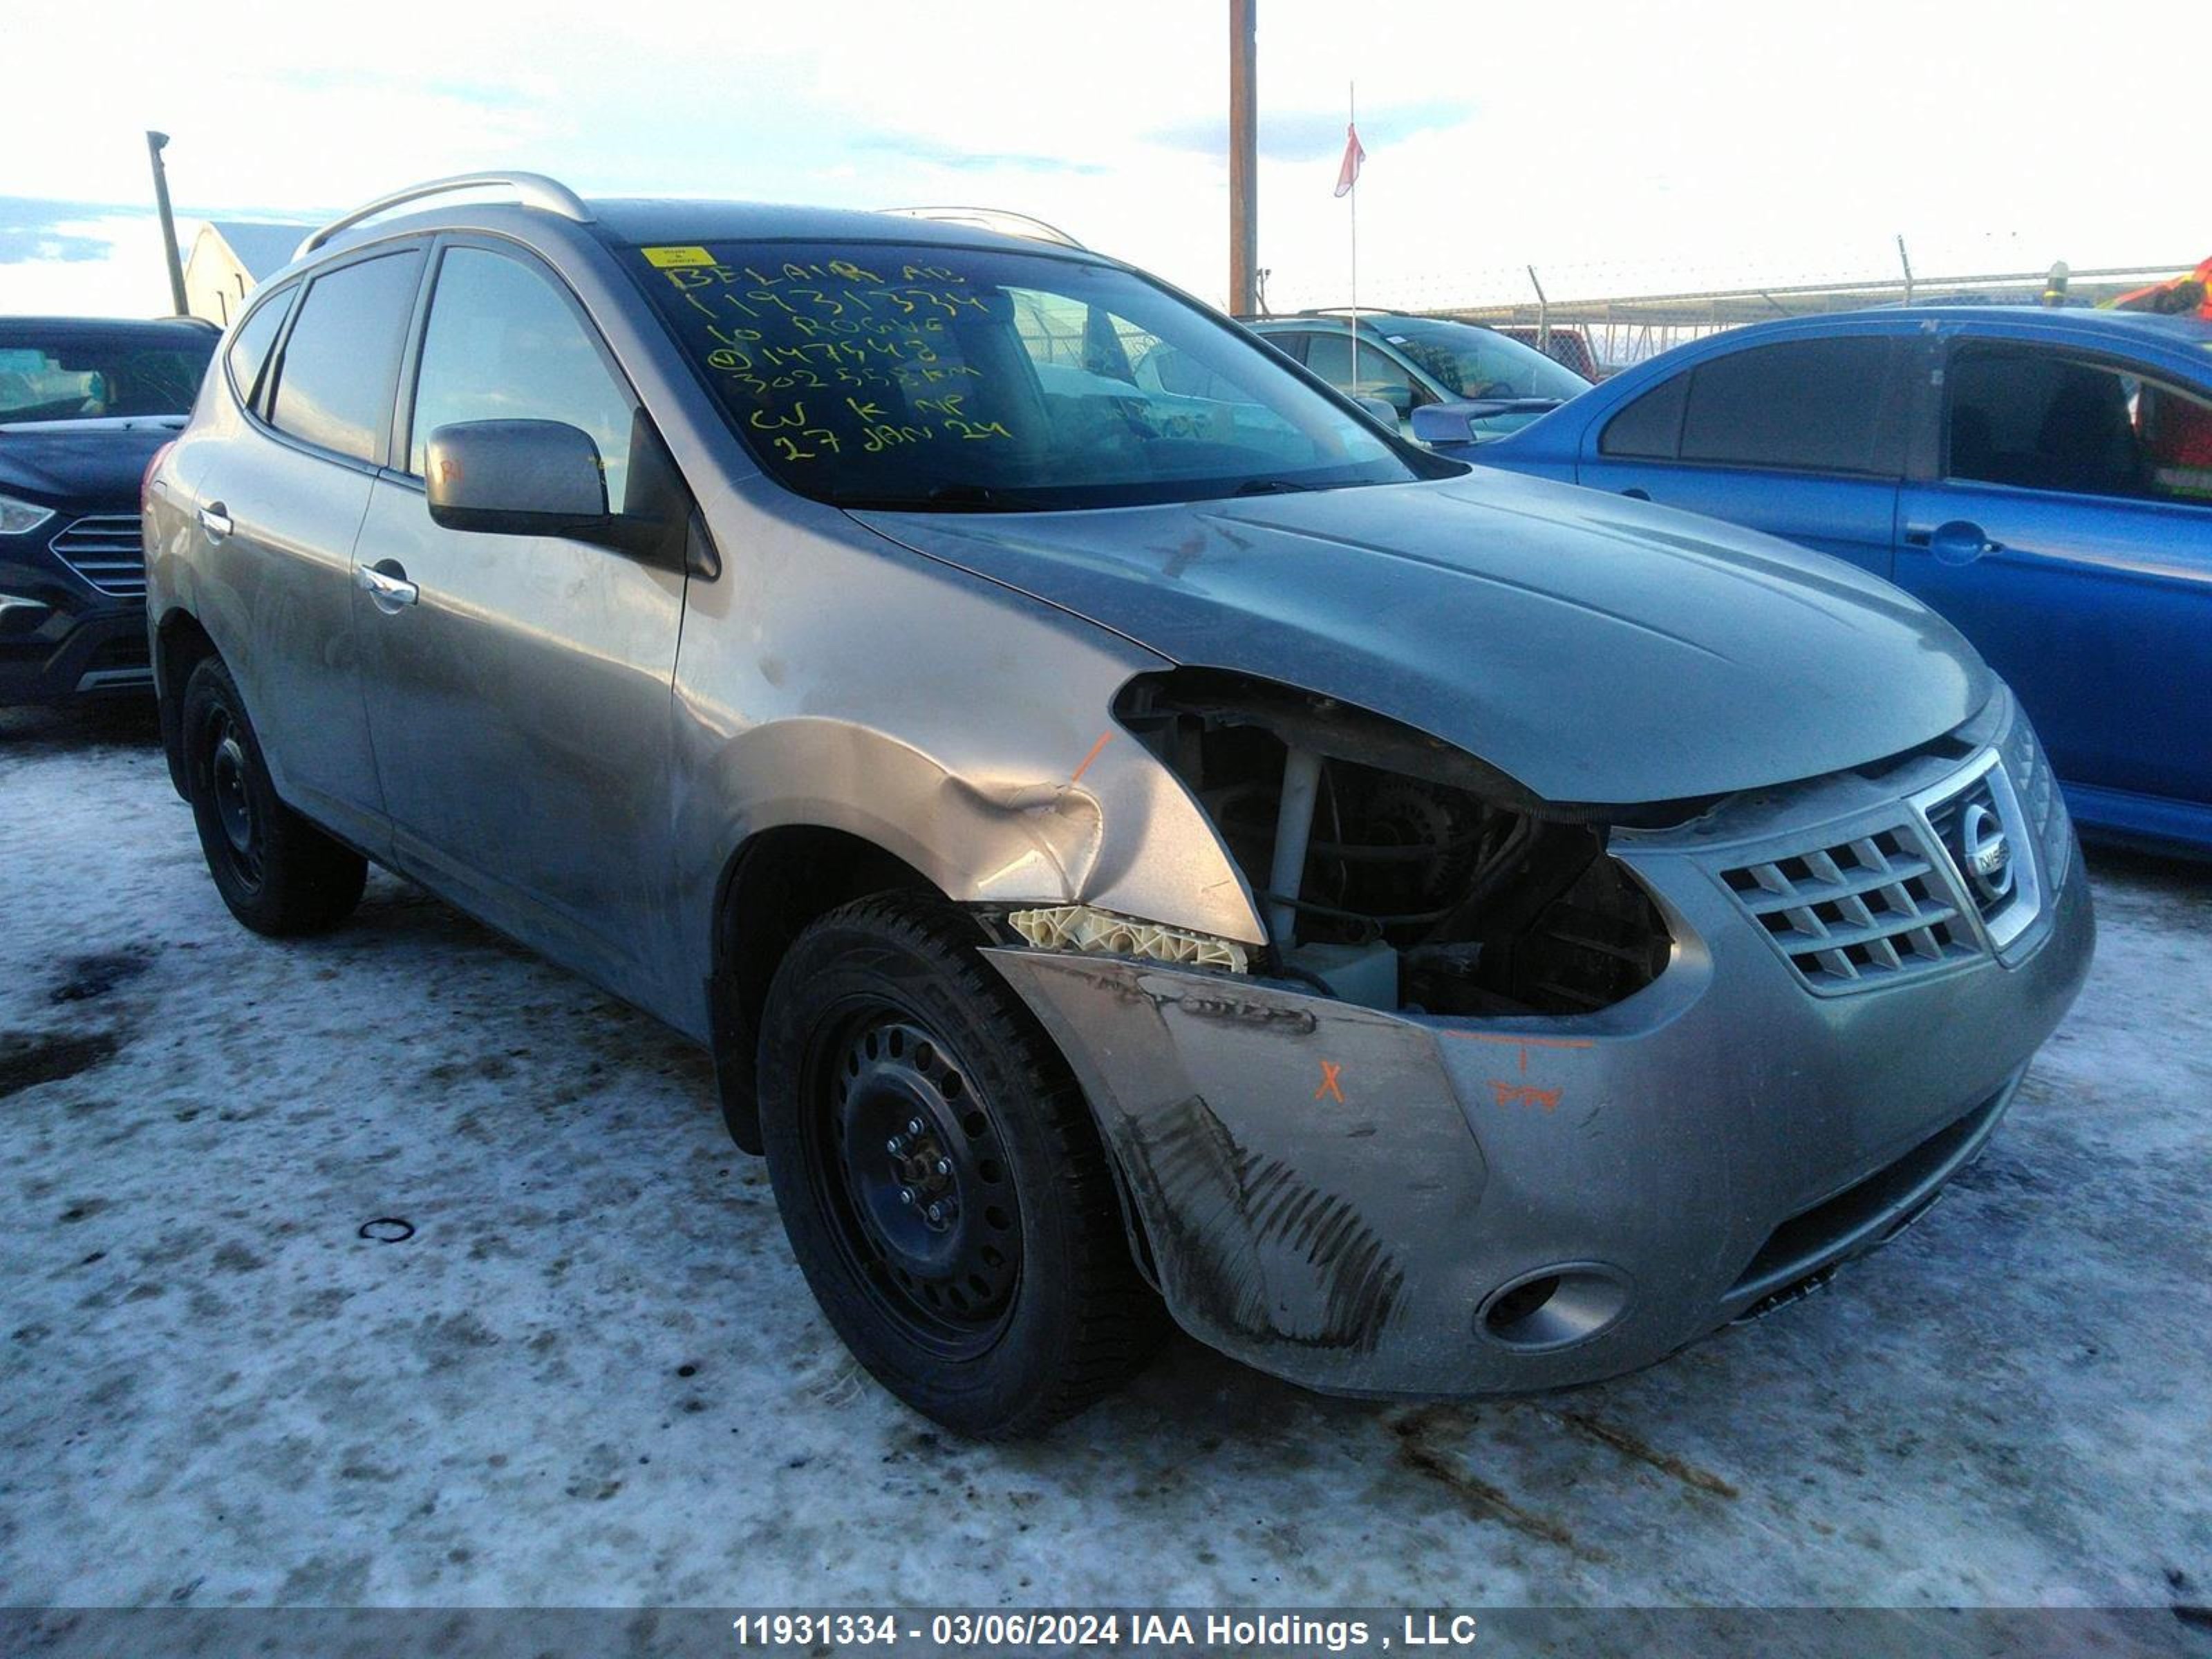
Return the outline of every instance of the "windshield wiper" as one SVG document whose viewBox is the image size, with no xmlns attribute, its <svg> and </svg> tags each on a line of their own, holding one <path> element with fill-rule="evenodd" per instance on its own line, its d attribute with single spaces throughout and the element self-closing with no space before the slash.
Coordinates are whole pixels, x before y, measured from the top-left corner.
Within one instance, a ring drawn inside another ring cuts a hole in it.
<svg viewBox="0 0 2212 1659">
<path fill-rule="evenodd" d="M 1237 485 L 1231 494 L 1236 496 L 1247 496 L 1272 494 L 1308 492 L 1319 487 L 1314 485 L 1279 477 L 1255 477 L 1248 479 Z"/>
<path fill-rule="evenodd" d="M 905 495 L 856 493 L 832 497 L 832 504 L 851 510 L 907 511 L 956 510 L 1016 511 L 1037 510 L 1041 505 L 1035 498 L 994 487 L 971 483 L 941 483 L 918 493 Z"/>
</svg>

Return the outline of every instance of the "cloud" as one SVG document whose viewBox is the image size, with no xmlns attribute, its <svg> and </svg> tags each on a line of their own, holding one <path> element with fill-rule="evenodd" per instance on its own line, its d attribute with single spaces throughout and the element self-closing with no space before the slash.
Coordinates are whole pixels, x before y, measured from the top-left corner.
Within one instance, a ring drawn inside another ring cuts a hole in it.
<svg viewBox="0 0 2212 1659">
<path fill-rule="evenodd" d="M 108 237 L 83 234 L 88 223 L 149 210 L 131 210 L 102 204 L 0 196 L 0 265 L 36 261 L 79 263 L 105 260 L 113 252 L 113 244 Z"/>
<path fill-rule="evenodd" d="M 1263 159 L 1281 161 L 1314 161 L 1338 157 L 1344 145 L 1346 118 L 1343 112 L 1311 111 L 1273 112 L 1262 107 L 1258 125 L 1257 148 Z M 1431 100 L 1374 108 L 1358 117 L 1363 145 L 1370 149 L 1426 131 L 1448 130 L 1468 122 L 1474 115 L 1474 105 L 1462 100 Z M 1210 118 L 1171 125 L 1143 135 L 1145 141 L 1168 149 L 1225 158 L 1228 146 L 1227 120 Z"/>
<path fill-rule="evenodd" d="M 308 93 L 337 92 L 408 94 L 432 100 L 479 107 L 516 109 L 530 106 L 543 92 L 528 80 L 513 82 L 452 77 L 425 76 L 413 72 L 391 72 L 363 68 L 287 68 L 282 78 L 293 88 Z"/>
<path fill-rule="evenodd" d="M 1011 170 L 1090 175 L 1104 174 L 1108 170 L 1103 165 L 1034 153 L 970 150 L 908 135 L 884 132 L 849 138 L 847 142 L 849 149 L 896 155 L 907 160 L 964 171 Z"/>
</svg>

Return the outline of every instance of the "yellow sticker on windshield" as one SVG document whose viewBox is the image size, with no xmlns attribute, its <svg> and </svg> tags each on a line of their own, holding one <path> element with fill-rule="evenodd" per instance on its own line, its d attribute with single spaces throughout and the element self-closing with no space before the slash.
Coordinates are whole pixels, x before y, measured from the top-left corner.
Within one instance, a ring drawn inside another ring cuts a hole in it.
<svg viewBox="0 0 2212 1659">
<path fill-rule="evenodd" d="M 641 251 L 651 264 L 659 269 L 684 268 L 712 265 L 716 263 L 714 258 L 704 247 L 695 246 L 646 246 Z"/>
</svg>

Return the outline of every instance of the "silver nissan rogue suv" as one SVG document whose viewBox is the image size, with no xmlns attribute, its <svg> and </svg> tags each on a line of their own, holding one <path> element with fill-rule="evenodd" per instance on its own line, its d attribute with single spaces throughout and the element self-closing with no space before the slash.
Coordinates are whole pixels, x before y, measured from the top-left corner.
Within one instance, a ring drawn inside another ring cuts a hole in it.
<svg viewBox="0 0 2212 1659">
<path fill-rule="evenodd" d="M 1061 243 L 905 217 L 702 202 L 593 201 L 519 173 L 441 181 L 390 196 L 315 234 L 230 330 L 188 426 L 147 481 L 149 606 L 168 762 L 229 908 L 271 935 L 333 927 L 384 865 L 712 1047 L 730 1133 L 766 1158 L 791 1244 L 830 1322 L 875 1376 L 923 1413 L 974 1435 L 1030 1432 L 1098 1397 L 1140 1364 L 1165 1320 L 1252 1364 L 1321 1390 L 1429 1395 L 1543 1389 L 1619 1373 L 1794 1296 L 1903 1228 L 1984 1145 L 2087 970 L 2093 922 L 2070 822 L 2028 722 L 1967 644 L 1914 599 L 1838 562 L 1717 523 L 1429 455 L 1223 317 L 1127 266 Z"/>
</svg>

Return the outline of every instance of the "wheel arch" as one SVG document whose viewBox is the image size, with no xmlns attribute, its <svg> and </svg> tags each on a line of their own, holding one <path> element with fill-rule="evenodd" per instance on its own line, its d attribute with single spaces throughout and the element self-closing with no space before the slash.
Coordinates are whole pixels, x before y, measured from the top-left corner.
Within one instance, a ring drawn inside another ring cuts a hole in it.
<svg viewBox="0 0 2212 1659">
<path fill-rule="evenodd" d="M 718 884 L 713 934 L 713 967 L 708 990 L 710 1043 L 720 1103 L 731 1136 L 742 1150 L 757 1156 L 763 1150 L 756 1072 L 761 1012 L 776 969 L 799 936 L 812 921 L 854 899 L 892 890 L 925 894 L 956 908 L 939 883 L 883 845 L 860 834 L 817 823 L 788 823 L 756 831 L 730 855 Z M 1126 1170 L 1101 1121 L 1099 1127 L 1131 1250 L 1144 1279 L 1158 1288 L 1153 1244 L 1128 1186 Z"/>
<path fill-rule="evenodd" d="M 708 994 L 710 1042 L 720 1103 L 730 1133 L 743 1150 L 757 1154 L 762 1149 L 755 1073 L 760 1013 L 777 967 L 801 932 L 817 918 L 851 900 L 884 890 L 916 890 L 945 899 L 941 888 L 912 864 L 864 835 L 816 823 L 794 822 L 759 830 L 744 840 L 728 858 L 718 883 L 714 906 Z"/>
<path fill-rule="evenodd" d="M 197 617 L 182 607 L 173 607 L 162 617 L 153 635 L 152 647 L 160 733 L 171 783 L 180 799 L 189 799 L 183 751 L 182 699 L 191 673 L 203 660 L 212 658 L 222 661 L 222 653 Z"/>
</svg>

